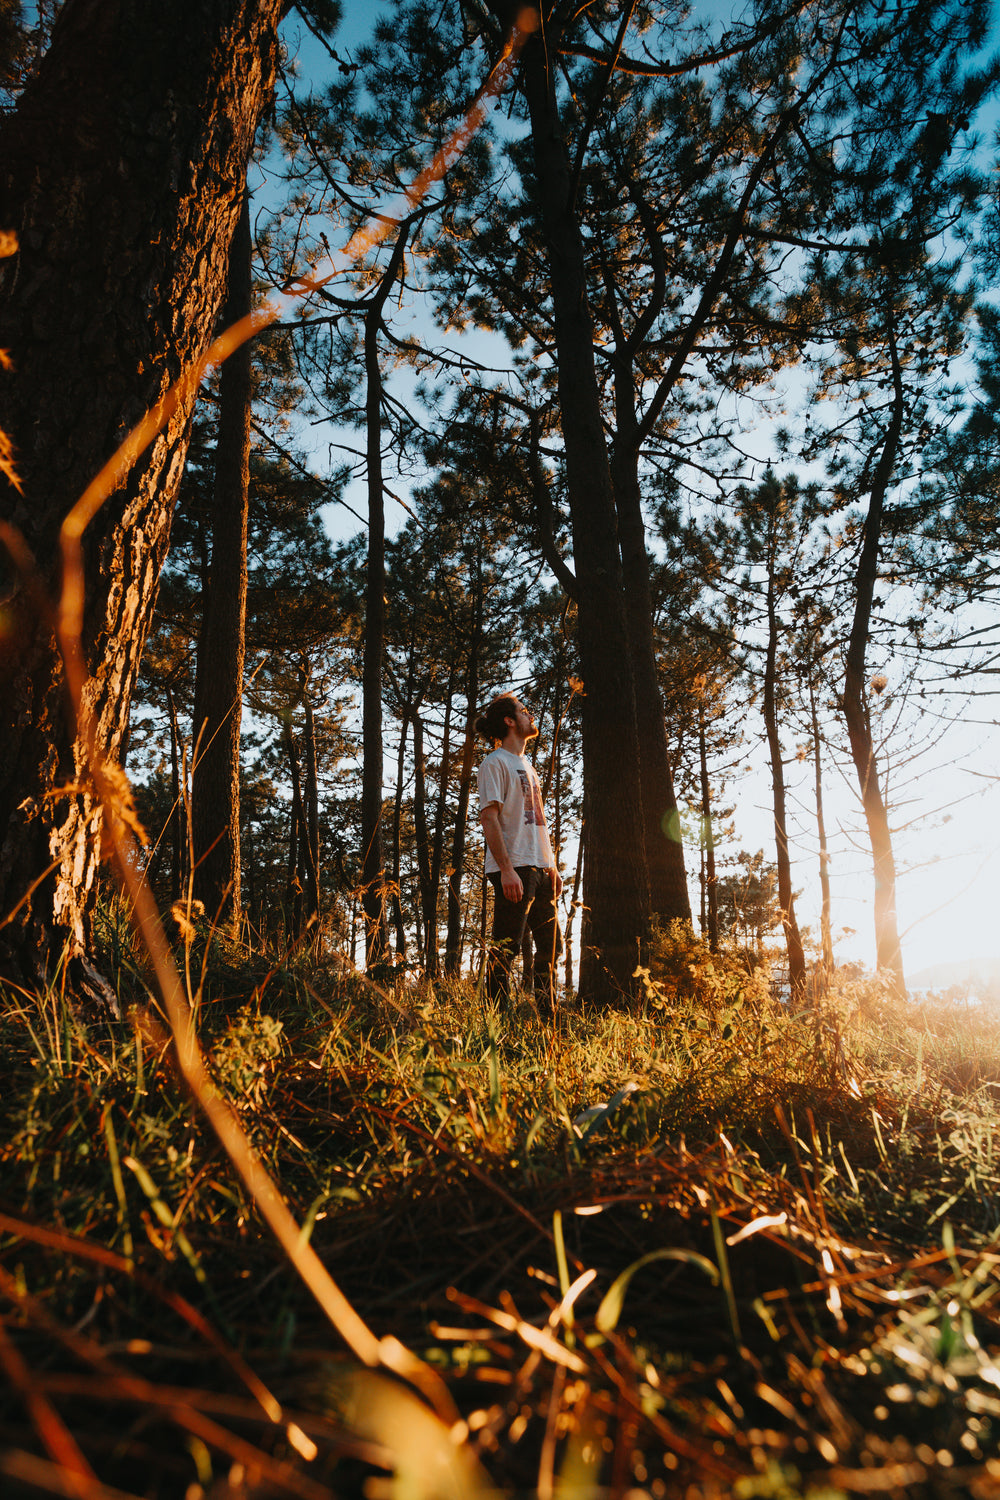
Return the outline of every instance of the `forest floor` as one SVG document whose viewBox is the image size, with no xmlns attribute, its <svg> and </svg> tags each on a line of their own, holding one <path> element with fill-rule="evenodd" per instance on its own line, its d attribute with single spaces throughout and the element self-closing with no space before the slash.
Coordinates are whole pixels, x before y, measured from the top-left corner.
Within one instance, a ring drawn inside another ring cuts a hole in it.
<svg viewBox="0 0 1000 1500">
<path fill-rule="evenodd" d="M 0 1050 L 0 1493 L 108 1500 L 279 1496 L 459 1500 L 490 1496 L 591 1500 L 606 1497 L 1000 1497 L 1000 1011 L 943 1003 L 893 1005 L 872 982 L 849 984 L 792 1016 L 737 956 L 717 960 L 680 936 L 660 943 L 635 1011 L 592 1013 L 570 1006 L 547 1028 L 527 1005 L 501 1021 L 466 984 L 380 989 L 331 965 L 301 962 L 276 968 L 213 948 L 187 954 L 199 1033 L 214 1078 L 319 1257 L 378 1353 L 368 1368 L 344 1344 L 353 1324 L 325 1311 L 275 1241 L 196 1102 L 180 1083 L 167 1022 L 126 939 L 110 923 L 104 962 L 116 972 L 126 1020 L 86 1025 L 61 996 L 3 992 Z"/>
</svg>

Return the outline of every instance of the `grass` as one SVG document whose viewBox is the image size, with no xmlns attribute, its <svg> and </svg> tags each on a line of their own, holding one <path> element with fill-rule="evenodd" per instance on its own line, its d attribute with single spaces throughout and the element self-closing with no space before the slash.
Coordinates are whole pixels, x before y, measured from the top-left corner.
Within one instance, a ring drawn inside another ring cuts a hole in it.
<svg viewBox="0 0 1000 1500">
<path fill-rule="evenodd" d="M 187 954 L 202 1041 L 215 1078 L 335 1281 L 379 1338 L 400 1341 L 440 1379 L 439 1391 L 357 1366 L 281 1253 L 175 1071 L 170 1037 L 129 942 L 110 921 L 104 949 L 128 1014 L 123 1024 L 87 1026 L 59 995 L 4 995 L 0 1105 L 0 1470 L 6 1493 L 142 1497 L 365 1496 L 410 1500 L 499 1495 L 583 1500 L 606 1496 L 1000 1496 L 1000 1013 L 941 1005 L 894 1007 L 871 982 L 849 986 L 795 1017 L 770 998 L 765 975 L 671 933 L 660 939 L 637 1014 L 565 1011 L 553 1032 L 526 1009 L 504 1024 L 463 983 L 387 994 L 332 966 L 269 968 L 216 947 Z M 587 1108 L 618 1097 L 615 1109 L 573 1124 Z"/>
</svg>

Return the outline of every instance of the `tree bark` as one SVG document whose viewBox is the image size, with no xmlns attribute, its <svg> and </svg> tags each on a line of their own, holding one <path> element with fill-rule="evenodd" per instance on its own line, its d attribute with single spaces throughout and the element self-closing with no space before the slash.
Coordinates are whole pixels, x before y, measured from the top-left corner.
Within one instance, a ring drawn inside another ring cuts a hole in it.
<svg viewBox="0 0 1000 1500">
<path fill-rule="evenodd" d="M 365 635 L 363 657 L 363 752 L 361 820 L 363 901 L 366 919 L 366 965 L 370 967 L 384 961 L 389 944 L 385 904 L 384 838 L 382 825 L 383 801 L 383 769 L 382 681 L 385 625 L 385 526 L 382 457 L 382 381 L 378 344 L 384 305 L 401 269 L 410 226 L 409 220 L 400 229 L 388 265 L 366 310 L 364 321 L 364 353 L 366 380 L 366 458 L 368 501 L 368 540 L 365 603 Z"/>
<path fill-rule="evenodd" d="M 0 346 L 11 351 L 15 372 L 0 381 L 0 425 L 16 442 L 24 496 L 3 485 L 0 514 L 26 537 L 48 589 L 59 586 L 59 527 L 79 497 L 132 427 L 203 352 L 215 331 L 254 133 L 273 77 L 282 0 L 177 0 L 169 8 L 127 0 L 67 0 L 38 73 L 0 130 L 0 224 L 18 235 L 20 250 L 0 271 Z M 101 808 L 88 782 L 85 754 L 66 712 L 63 663 L 49 630 L 33 613 L 22 588 L 14 605 L 28 639 L 5 692 L 0 734 L 0 916 L 19 909 L 0 934 L 0 962 L 22 973 L 43 974 L 64 946 L 84 964 L 100 853 Z M 83 542 L 87 589 L 82 646 L 89 678 L 84 696 L 99 753 L 114 759 L 122 742 L 189 436 L 193 389 L 91 522 Z"/>
<path fill-rule="evenodd" d="M 435 906 L 431 872 L 431 850 L 426 808 L 426 770 L 423 721 L 418 710 L 413 717 L 414 798 L 413 807 L 416 853 L 420 899 L 419 905 L 423 918 L 423 941 L 418 937 L 425 972 L 431 974 L 430 948 Z"/>
<path fill-rule="evenodd" d="M 894 328 L 890 322 L 889 345 L 894 393 L 893 411 L 874 473 L 856 577 L 855 607 L 846 661 L 843 705 L 849 739 L 872 849 L 874 881 L 874 917 L 877 967 L 897 995 L 905 998 L 906 990 L 897 920 L 895 894 L 896 876 L 888 814 L 880 786 L 865 690 L 866 660 L 885 496 L 894 466 L 902 432 L 905 398 Z"/>
<path fill-rule="evenodd" d="M 525 45 L 519 70 L 530 113 L 533 152 L 550 273 L 558 364 L 558 388 L 572 529 L 577 600 L 580 668 L 585 687 L 582 708 L 584 784 L 588 805 L 588 844 L 583 897 L 589 911 L 588 942 L 581 959 L 580 992 L 597 1004 L 618 1004 L 635 990 L 633 976 L 648 931 L 649 897 L 639 777 L 639 753 L 632 666 L 624 600 L 615 504 L 593 350 L 593 325 L 588 303 L 582 236 L 573 201 L 572 177 L 543 38 L 536 35 Z"/>
<path fill-rule="evenodd" d="M 180 742 L 177 713 L 172 691 L 168 684 L 166 692 L 170 732 L 171 764 L 171 810 L 168 824 L 171 853 L 170 900 L 173 907 L 181 898 L 186 848 L 185 807 L 182 791 L 180 761 Z"/>
<path fill-rule="evenodd" d="M 619 423 L 626 422 L 625 432 L 619 424 L 620 451 L 613 453 L 612 467 L 622 563 L 626 621 L 634 676 L 640 787 L 651 913 L 665 924 L 677 919 L 691 922 L 691 912 L 679 818 L 667 746 L 665 715 L 658 674 L 653 627 L 653 605 L 638 473 L 638 430 L 631 410 L 626 418 L 621 408 L 634 400 L 632 369 L 628 369 L 628 395 L 619 405 Z"/>
<path fill-rule="evenodd" d="M 318 765 L 314 714 L 308 691 L 308 673 L 306 673 L 303 688 L 304 716 L 305 722 L 303 739 L 305 782 L 304 804 L 305 818 L 303 828 L 305 840 L 306 874 L 304 885 L 306 897 L 306 920 L 315 927 L 314 944 L 318 948 L 321 942 L 320 923 L 320 867 Z"/>
<path fill-rule="evenodd" d="M 821 948 L 824 991 L 834 970 L 834 955 L 832 939 L 831 918 L 830 861 L 824 814 L 820 730 L 814 687 L 810 679 L 809 688 L 814 766 L 816 812 L 819 848 L 819 872 L 821 895 Z"/>
<path fill-rule="evenodd" d="M 790 1002 L 793 1008 L 800 1006 L 804 997 L 806 978 L 804 951 L 795 913 L 787 825 L 787 813 L 781 742 L 777 719 L 777 656 L 779 633 L 774 580 L 775 564 L 774 551 L 769 537 L 767 603 L 768 633 L 763 690 L 763 714 L 768 745 L 772 784 L 772 805 L 775 837 L 779 903 L 789 969 Z"/>
<path fill-rule="evenodd" d="M 450 777 L 449 763 L 451 751 L 451 720 L 457 670 L 453 662 L 449 675 L 442 737 L 439 788 L 436 809 L 429 884 L 429 901 L 425 914 L 427 964 L 426 970 L 428 978 L 436 978 L 439 971 L 438 896 L 442 872 L 448 785 Z"/>
<path fill-rule="evenodd" d="M 192 771 L 192 828 L 194 855 L 194 890 L 212 920 L 238 935 L 242 905 L 240 831 L 240 742 L 245 644 L 250 434 L 252 379 L 249 341 L 233 352 L 222 368 L 213 503 L 211 569 L 197 659 L 194 715 L 195 758 Z M 223 317 L 226 327 L 247 315 L 251 308 L 251 236 L 248 198 L 245 194 L 230 253 L 228 295 Z"/>
<path fill-rule="evenodd" d="M 467 822 L 476 744 L 475 719 L 478 713 L 481 635 L 483 602 L 480 558 L 477 553 L 474 575 L 475 594 L 473 603 L 474 615 L 466 678 L 467 713 L 451 852 L 451 868 L 447 888 L 447 920 L 445 972 L 450 975 L 458 975 L 461 963 L 463 918 L 461 890 L 464 867 Z"/>
<path fill-rule="evenodd" d="M 397 757 L 396 780 L 393 814 L 391 850 L 393 876 L 391 902 L 393 923 L 396 933 L 396 948 L 398 956 L 405 957 L 407 948 L 407 938 L 401 900 L 401 829 L 406 743 L 409 726 L 409 696 L 403 709 L 400 726 L 400 733 Z M 412 673 L 408 685 L 408 696 L 412 691 Z"/>
<path fill-rule="evenodd" d="M 699 706 L 699 739 L 700 777 L 702 804 L 702 847 L 704 871 L 703 900 L 703 931 L 707 933 L 710 951 L 714 953 L 719 949 L 718 892 L 707 753 L 706 731 L 703 707 Z"/>
</svg>

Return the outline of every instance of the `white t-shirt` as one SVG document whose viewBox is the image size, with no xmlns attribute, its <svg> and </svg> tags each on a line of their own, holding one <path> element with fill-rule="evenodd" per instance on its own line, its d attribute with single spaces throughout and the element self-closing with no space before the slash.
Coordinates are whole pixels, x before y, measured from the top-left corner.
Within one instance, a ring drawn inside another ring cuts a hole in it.
<svg viewBox="0 0 1000 1500">
<path fill-rule="evenodd" d="M 513 867 L 533 866 L 554 869 L 555 862 L 547 829 L 538 777 L 529 760 L 502 748 L 498 748 L 485 757 L 478 770 L 478 791 L 481 810 L 499 803 L 499 825 Z M 487 846 L 484 871 L 488 874 L 499 872 L 499 865 Z"/>
</svg>

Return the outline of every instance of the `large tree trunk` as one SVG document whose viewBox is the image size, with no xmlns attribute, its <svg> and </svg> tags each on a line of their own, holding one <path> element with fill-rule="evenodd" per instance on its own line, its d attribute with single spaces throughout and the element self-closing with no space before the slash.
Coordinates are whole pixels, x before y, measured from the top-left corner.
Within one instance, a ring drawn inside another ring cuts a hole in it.
<svg viewBox="0 0 1000 1500">
<path fill-rule="evenodd" d="M 273 76 L 281 0 L 177 0 L 168 8 L 134 0 L 67 0 L 38 74 L 0 131 L 0 227 L 16 231 L 21 249 L 0 271 L 0 346 L 11 350 L 15 370 L 0 381 L 0 425 L 16 439 L 24 497 L 3 486 L 0 514 L 24 534 L 50 590 L 59 582 L 59 530 L 68 512 L 132 427 L 206 347 L 216 327 L 254 132 Z M 101 810 L 88 782 L 82 747 L 66 715 L 63 663 L 48 629 L 34 616 L 24 589 L 13 602 L 24 646 L 3 689 L 0 747 L 0 914 L 18 911 L 0 934 L 0 961 L 24 973 L 44 971 L 66 941 L 73 956 L 85 955 L 100 852 Z M 170 420 L 92 520 L 84 539 L 87 591 L 82 644 L 89 677 L 85 698 L 99 752 L 115 758 L 122 742 L 186 451 L 195 392 L 188 391 Z"/>
<path fill-rule="evenodd" d="M 595 1003 L 618 1003 L 634 989 L 633 975 L 648 928 L 649 900 L 639 779 L 640 767 L 630 644 L 626 621 L 615 505 L 593 351 L 593 327 L 588 303 L 581 231 L 572 200 L 571 174 L 543 38 L 531 37 L 522 54 L 521 77 L 530 112 L 534 163 L 543 215 L 552 290 L 560 410 L 572 528 L 577 594 L 580 671 L 585 685 L 582 712 L 584 784 L 588 807 L 588 840 L 583 899 L 589 911 L 588 944 L 581 957 L 580 992 Z"/>
<path fill-rule="evenodd" d="M 194 713 L 195 752 L 191 795 L 195 895 L 203 902 L 208 916 L 238 936 L 242 903 L 240 833 L 240 737 L 245 649 L 250 432 L 252 381 L 250 345 L 246 342 L 229 357 L 222 369 L 213 504 L 211 574 L 198 650 Z M 227 327 L 247 315 L 251 308 L 251 236 L 248 199 L 246 193 L 231 247 L 228 296 L 223 320 Z"/>
<path fill-rule="evenodd" d="M 680 823 L 668 754 L 664 707 L 657 666 L 653 626 L 653 604 L 638 472 L 638 441 L 634 412 L 629 411 L 626 430 L 619 429 L 620 450 L 613 455 L 612 466 L 622 562 L 626 617 L 634 678 L 641 795 L 651 913 L 665 924 L 678 919 L 691 922 L 691 909 L 685 869 Z M 628 396 L 618 404 L 620 423 L 625 405 L 633 400 L 632 370 L 628 370 Z"/>
</svg>

